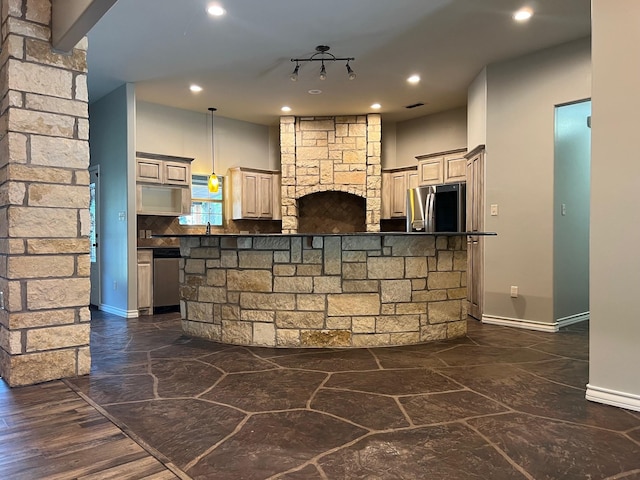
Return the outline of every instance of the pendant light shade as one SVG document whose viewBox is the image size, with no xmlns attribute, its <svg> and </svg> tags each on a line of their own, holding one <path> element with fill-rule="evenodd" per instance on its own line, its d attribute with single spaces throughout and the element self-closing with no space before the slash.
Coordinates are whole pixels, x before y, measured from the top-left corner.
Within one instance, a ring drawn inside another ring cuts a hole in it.
<svg viewBox="0 0 640 480">
<path fill-rule="evenodd" d="M 213 107 L 209 107 L 208 109 L 211 113 L 211 154 L 212 172 L 208 180 L 208 190 L 212 193 L 217 193 L 219 189 L 219 180 L 215 173 L 215 164 L 214 160 L 215 156 L 214 130 L 214 113 L 217 109 Z"/>
</svg>

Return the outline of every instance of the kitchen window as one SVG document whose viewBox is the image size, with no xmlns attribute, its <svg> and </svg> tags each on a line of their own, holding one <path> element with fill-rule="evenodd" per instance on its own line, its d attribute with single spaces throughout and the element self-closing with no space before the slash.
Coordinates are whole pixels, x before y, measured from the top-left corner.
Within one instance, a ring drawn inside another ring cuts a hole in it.
<svg viewBox="0 0 640 480">
<path fill-rule="evenodd" d="M 192 175 L 191 200 L 191 215 L 179 216 L 179 225 L 205 225 L 209 223 L 213 226 L 223 226 L 223 190 L 224 188 L 223 177 L 218 177 L 220 182 L 218 192 L 214 193 L 208 191 L 208 175 Z"/>
</svg>

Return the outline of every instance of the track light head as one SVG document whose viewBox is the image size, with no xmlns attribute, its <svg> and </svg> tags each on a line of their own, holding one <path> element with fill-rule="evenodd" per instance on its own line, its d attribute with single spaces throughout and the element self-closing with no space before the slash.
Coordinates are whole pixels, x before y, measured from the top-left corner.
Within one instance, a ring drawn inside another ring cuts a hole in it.
<svg viewBox="0 0 640 480">
<path fill-rule="evenodd" d="M 293 71 L 290 75 L 290 80 L 295 82 L 296 81 L 298 80 L 299 65 L 297 62 L 296 65 Z"/>
<path fill-rule="evenodd" d="M 321 68 L 320 73 L 320 77 L 319 75 L 320 80 L 326 80 L 327 77 L 326 72 L 325 66 L 323 62 Z"/>
<path fill-rule="evenodd" d="M 350 80 L 354 80 L 356 78 L 356 74 L 350 66 L 348 61 L 346 67 L 348 75 L 348 79 Z"/>
</svg>

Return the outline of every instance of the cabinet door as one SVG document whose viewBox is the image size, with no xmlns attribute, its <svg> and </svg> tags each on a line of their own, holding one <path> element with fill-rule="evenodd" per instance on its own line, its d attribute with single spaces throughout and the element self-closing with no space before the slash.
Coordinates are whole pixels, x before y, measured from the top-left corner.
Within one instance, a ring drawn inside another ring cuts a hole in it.
<svg viewBox="0 0 640 480">
<path fill-rule="evenodd" d="M 258 191 L 259 195 L 259 218 L 271 218 L 273 215 L 273 194 L 272 190 L 273 180 L 271 175 L 267 174 L 263 174 L 258 177 L 259 183 L 259 187 Z"/>
<path fill-rule="evenodd" d="M 141 182 L 154 183 L 162 183 L 163 179 L 162 172 L 162 168 L 163 162 L 159 160 L 145 159 L 136 159 L 136 180 Z"/>
<path fill-rule="evenodd" d="M 443 157 L 435 157 L 437 158 L 426 159 L 419 162 L 418 166 L 418 170 L 420 185 L 434 185 L 443 183 L 444 179 L 444 174 Z"/>
<path fill-rule="evenodd" d="M 407 188 L 411 189 L 416 188 L 420 185 L 419 180 L 419 175 L 417 169 L 414 171 L 408 171 L 407 174 L 408 182 L 408 186 Z"/>
<path fill-rule="evenodd" d="M 144 311 L 148 314 L 153 314 L 153 306 L 152 302 L 153 296 L 153 283 L 152 252 L 149 250 L 140 250 L 138 253 L 137 274 L 138 278 L 137 282 L 138 290 L 137 300 L 138 302 L 138 310 Z"/>
<path fill-rule="evenodd" d="M 258 218 L 260 210 L 259 203 L 259 196 L 258 191 L 260 183 L 259 178 L 259 174 L 252 172 L 242 172 L 242 218 Z"/>
<path fill-rule="evenodd" d="M 189 185 L 190 179 L 190 165 L 186 163 L 164 161 L 164 183 L 168 184 L 181 185 Z"/>
<path fill-rule="evenodd" d="M 406 217 L 406 206 L 407 184 L 407 172 L 396 172 L 391 174 L 391 211 L 390 213 L 392 218 L 401 217 Z"/>
<path fill-rule="evenodd" d="M 465 157 L 451 156 L 445 156 L 444 161 L 445 176 L 444 181 L 445 183 L 449 183 L 466 182 L 466 172 L 467 160 Z"/>
</svg>

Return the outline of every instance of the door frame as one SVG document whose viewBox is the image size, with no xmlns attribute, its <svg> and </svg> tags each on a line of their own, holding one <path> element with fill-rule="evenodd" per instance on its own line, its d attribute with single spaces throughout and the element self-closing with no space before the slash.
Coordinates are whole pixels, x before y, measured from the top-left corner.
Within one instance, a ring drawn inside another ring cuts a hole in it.
<svg viewBox="0 0 640 480">
<path fill-rule="evenodd" d="M 90 260 L 90 304 L 100 307 L 101 303 L 101 272 L 100 223 L 100 183 L 99 178 L 100 166 L 97 165 L 89 167 L 89 186 L 95 185 L 92 196 L 90 191 L 90 202 L 89 211 L 91 219 L 91 225 L 89 239 L 89 244 L 90 250 L 89 254 Z M 93 202 L 93 212 L 91 207 Z"/>
</svg>

